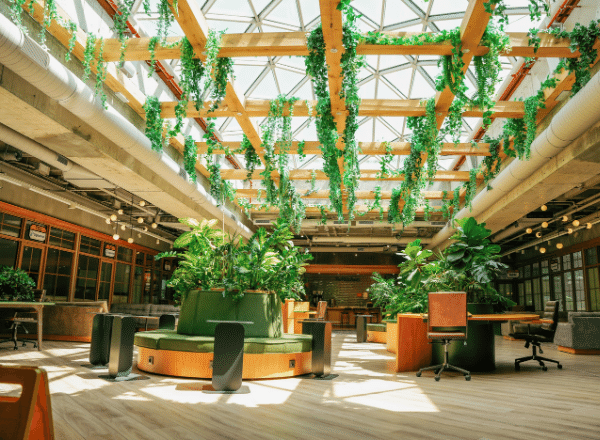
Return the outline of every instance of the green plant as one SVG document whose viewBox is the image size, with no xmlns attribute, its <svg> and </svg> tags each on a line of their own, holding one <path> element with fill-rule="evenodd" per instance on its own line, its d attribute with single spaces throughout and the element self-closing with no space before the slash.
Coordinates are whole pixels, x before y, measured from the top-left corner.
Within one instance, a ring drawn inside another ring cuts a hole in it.
<svg viewBox="0 0 600 440">
<path fill-rule="evenodd" d="M 480 224 L 472 217 L 455 220 L 457 232 L 450 238 L 456 241 L 446 248 L 440 261 L 442 271 L 429 278 L 426 283 L 427 289 L 441 291 L 467 291 L 469 302 L 490 303 L 498 303 L 505 308 L 516 304 L 493 288 L 493 280 L 499 273 L 507 268 L 505 264 L 500 262 L 500 246 L 492 243 L 489 239 L 492 231 L 485 227 L 485 223 Z"/>
<path fill-rule="evenodd" d="M 36 286 L 35 282 L 29 276 L 23 269 L 16 269 L 6 266 L 0 266 L 0 300 L 17 301 L 32 301 L 34 297 L 34 290 Z"/>
<path fill-rule="evenodd" d="M 163 148 L 163 128 L 164 122 L 161 116 L 161 108 L 160 103 L 157 97 L 149 95 L 144 105 L 144 109 L 146 114 L 146 125 L 145 134 L 151 142 L 152 150 L 159 152 L 161 152 Z"/>
<path fill-rule="evenodd" d="M 209 172 L 210 193 L 216 201 L 218 206 L 224 204 L 226 198 L 233 202 L 235 196 L 233 188 L 230 183 L 222 179 L 221 172 L 220 173 L 221 167 L 216 156 L 212 151 L 224 149 L 222 145 L 217 139 L 215 132 L 215 118 L 207 118 L 207 124 L 203 138 L 206 140 L 208 147 L 205 157 L 207 163 L 206 167 Z"/>
<path fill-rule="evenodd" d="M 192 137 L 188 135 L 185 139 L 185 142 L 183 154 L 184 168 L 189 176 L 192 182 L 196 182 L 197 177 L 195 167 L 197 159 L 197 146 Z"/>
</svg>

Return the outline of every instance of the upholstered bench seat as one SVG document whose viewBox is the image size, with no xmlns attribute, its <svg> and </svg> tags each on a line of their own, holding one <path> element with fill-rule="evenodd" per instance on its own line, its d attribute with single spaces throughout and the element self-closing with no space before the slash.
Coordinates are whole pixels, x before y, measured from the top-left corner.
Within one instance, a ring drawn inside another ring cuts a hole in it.
<svg viewBox="0 0 600 440">
<path fill-rule="evenodd" d="M 214 352 L 214 337 L 210 336 L 196 336 L 179 334 L 172 330 L 153 330 L 155 331 L 140 332 L 136 333 L 134 343 L 136 346 L 160 350 L 183 351 L 187 352 L 210 353 Z M 311 352 L 312 338 L 310 335 L 297 334 L 285 334 L 280 338 L 246 338 L 244 342 L 244 353 L 248 354 L 253 353 L 290 353 Z"/>
<path fill-rule="evenodd" d="M 386 324 L 384 323 L 368 323 L 367 326 L 367 331 L 371 331 L 386 332 Z"/>
</svg>

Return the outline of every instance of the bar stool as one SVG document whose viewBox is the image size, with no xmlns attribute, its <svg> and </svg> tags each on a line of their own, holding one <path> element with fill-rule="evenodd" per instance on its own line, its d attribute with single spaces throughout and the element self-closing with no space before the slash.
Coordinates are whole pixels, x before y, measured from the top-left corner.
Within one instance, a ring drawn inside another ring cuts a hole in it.
<svg viewBox="0 0 600 440">
<path fill-rule="evenodd" d="M 350 323 L 350 314 L 351 310 L 350 308 L 346 308 L 341 311 L 341 318 L 340 325 L 343 329 L 344 325 L 344 317 L 346 317 L 347 324 L 349 327 Z"/>
</svg>

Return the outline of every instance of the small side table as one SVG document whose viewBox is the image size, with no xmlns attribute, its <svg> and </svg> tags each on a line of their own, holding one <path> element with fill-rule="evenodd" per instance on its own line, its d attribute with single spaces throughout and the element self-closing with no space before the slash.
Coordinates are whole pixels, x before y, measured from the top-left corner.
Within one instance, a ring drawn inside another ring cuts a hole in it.
<svg viewBox="0 0 600 440">
<path fill-rule="evenodd" d="M 245 321 L 233 321 L 207 320 L 207 322 L 214 323 L 218 323 L 215 329 L 212 386 L 215 391 L 236 391 L 241 387 L 242 382 L 244 340 L 245 329 L 244 324 L 253 324 L 253 322 Z"/>
<path fill-rule="evenodd" d="M 369 318 L 373 315 L 356 315 L 356 324 L 357 338 L 357 342 L 361 343 L 366 342 L 367 336 L 367 330 L 366 326 L 367 322 L 367 318 Z"/>
</svg>

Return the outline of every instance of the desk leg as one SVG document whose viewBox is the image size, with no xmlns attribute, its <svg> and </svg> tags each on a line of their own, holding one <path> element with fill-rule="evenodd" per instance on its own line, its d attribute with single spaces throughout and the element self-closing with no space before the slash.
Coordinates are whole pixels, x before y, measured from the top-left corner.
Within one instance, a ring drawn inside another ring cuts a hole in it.
<svg viewBox="0 0 600 440">
<path fill-rule="evenodd" d="M 37 326 L 38 336 L 37 334 L 38 346 L 38 351 L 42 351 L 43 330 L 43 307 L 38 307 L 36 308 L 37 314 L 37 319 L 38 321 Z"/>
</svg>

